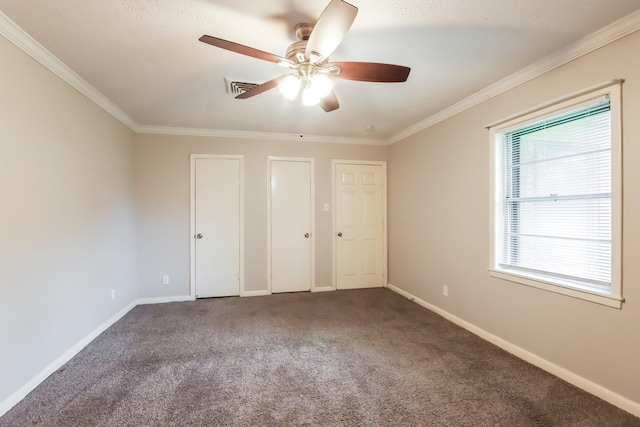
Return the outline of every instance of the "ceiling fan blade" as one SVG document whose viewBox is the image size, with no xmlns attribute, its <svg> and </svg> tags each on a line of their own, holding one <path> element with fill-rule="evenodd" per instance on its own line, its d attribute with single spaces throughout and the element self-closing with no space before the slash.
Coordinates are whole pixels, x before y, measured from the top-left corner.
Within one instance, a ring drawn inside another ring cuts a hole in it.
<svg viewBox="0 0 640 427">
<path fill-rule="evenodd" d="M 257 86 L 235 97 L 235 99 L 246 99 L 258 95 L 276 87 L 277 87 L 280 82 L 286 78 L 290 74 L 286 74 L 275 78 Z"/>
<path fill-rule="evenodd" d="M 411 69 L 408 67 L 398 65 L 377 63 L 361 62 L 337 62 L 333 63 L 329 63 L 324 67 L 331 67 L 336 66 L 340 67 L 341 72 L 333 77 L 349 80 L 363 81 L 368 82 L 403 82 L 407 80 Z"/>
<path fill-rule="evenodd" d="M 203 35 L 199 40 L 199 41 L 224 49 L 259 59 L 280 64 L 289 64 L 288 60 L 280 56 L 263 51 L 240 44 L 207 35 Z"/>
<path fill-rule="evenodd" d="M 334 91 L 332 90 L 331 92 L 320 100 L 320 105 L 324 111 L 329 112 L 330 112 L 339 108 L 339 103 Z"/>
<path fill-rule="evenodd" d="M 307 43 L 305 54 L 306 58 L 310 60 L 314 63 L 320 62 L 334 51 L 344 38 L 354 21 L 358 10 L 358 8 L 342 0 L 332 0 L 322 13 L 315 25 Z"/>
</svg>

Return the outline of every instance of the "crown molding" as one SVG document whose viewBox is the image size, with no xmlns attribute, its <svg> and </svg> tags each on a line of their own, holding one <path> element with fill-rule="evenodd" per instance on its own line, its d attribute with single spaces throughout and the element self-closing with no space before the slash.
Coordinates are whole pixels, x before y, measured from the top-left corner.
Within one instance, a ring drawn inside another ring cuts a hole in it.
<svg viewBox="0 0 640 427">
<path fill-rule="evenodd" d="M 386 140 L 388 145 L 396 143 L 449 118 L 461 113 L 481 103 L 529 81 L 537 77 L 585 55 L 632 33 L 640 30 L 640 10 L 639 10 L 599 30 L 571 45 L 554 53 L 495 83 L 481 90 L 396 134 Z"/>
<path fill-rule="evenodd" d="M 259 132 L 172 127 L 150 126 L 142 126 L 76 73 L 29 35 L 8 17 L 0 11 L 0 34 L 71 86 L 77 90 L 136 133 L 158 134 L 192 136 L 219 137 L 243 139 L 269 140 L 326 143 L 356 144 L 363 145 L 386 145 L 385 139 L 341 137 L 314 135 Z"/>
<path fill-rule="evenodd" d="M 338 137 L 317 135 L 256 132 L 209 129 L 151 126 L 142 126 L 76 73 L 34 39 L 3 13 L 0 10 L 0 34 L 71 86 L 77 90 L 136 133 L 146 133 L 191 136 L 220 137 L 239 139 L 247 139 L 307 142 L 371 145 L 386 145 L 385 140 L 381 139 Z"/>
<path fill-rule="evenodd" d="M 175 135 L 218 137 L 267 140 L 294 141 L 371 145 L 390 145 L 403 140 L 415 134 L 522 84 L 634 32 L 640 30 L 640 10 L 621 19 L 567 47 L 487 87 L 386 139 L 341 137 L 314 135 L 308 135 L 277 133 L 153 126 L 142 126 L 51 53 L 0 11 L 0 34 L 125 125 L 137 133 L 150 133 Z"/>
<path fill-rule="evenodd" d="M 211 129 L 175 127 L 150 126 L 138 126 L 134 129 L 137 133 L 146 134 L 175 135 L 186 136 L 212 137 L 261 140 L 299 142 L 330 143 L 366 145 L 376 145 L 383 146 L 388 144 L 384 139 L 346 137 L 302 134 L 277 133 Z"/>
<path fill-rule="evenodd" d="M 137 123 L 128 115 L 61 61 L 34 39 L 3 13 L 0 10 L 0 34 L 63 80 L 131 129 L 135 130 Z"/>
</svg>

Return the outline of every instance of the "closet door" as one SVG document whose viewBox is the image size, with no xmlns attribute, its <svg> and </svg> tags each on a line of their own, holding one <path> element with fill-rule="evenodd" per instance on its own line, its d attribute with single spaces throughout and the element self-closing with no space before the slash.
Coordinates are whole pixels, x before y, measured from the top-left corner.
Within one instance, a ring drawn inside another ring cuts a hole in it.
<svg viewBox="0 0 640 427">
<path fill-rule="evenodd" d="M 268 204 L 269 220 L 269 273 L 270 288 L 272 293 L 308 291 L 312 288 L 314 272 L 313 200 L 313 159 L 277 158 L 268 158 L 270 180 Z"/>
<path fill-rule="evenodd" d="M 242 158 L 237 156 L 196 156 L 192 158 L 192 280 L 192 291 L 197 298 L 210 297 L 233 296 L 240 295 L 242 256 L 242 178 Z"/>
<path fill-rule="evenodd" d="M 384 286 L 386 279 L 386 206 L 384 186 L 386 169 L 384 164 L 336 163 L 334 165 L 334 196 L 335 216 L 334 220 L 335 234 L 335 253 L 336 289 L 344 289 L 378 287 Z"/>
</svg>

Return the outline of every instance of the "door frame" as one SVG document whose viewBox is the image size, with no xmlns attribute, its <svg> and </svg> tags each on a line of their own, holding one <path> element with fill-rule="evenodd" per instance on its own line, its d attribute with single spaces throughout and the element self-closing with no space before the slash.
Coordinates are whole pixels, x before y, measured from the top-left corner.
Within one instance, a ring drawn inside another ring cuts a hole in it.
<svg viewBox="0 0 640 427">
<path fill-rule="evenodd" d="M 381 161 L 345 160 L 337 159 L 333 159 L 331 168 L 332 172 L 332 201 L 333 205 L 332 210 L 332 290 L 337 290 L 337 241 L 336 236 L 337 232 L 336 221 L 337 223 L 336 196 L 336 173 L 337 165 L 361 165 L 382 166 L 382 177 L 383 181 L 382 186 L 382 199 L 383 239 L 383 287 L 388 287 L 388 278 L 387 274 L 388 270 L 387 235 L 387 161 Z"/>
<path fill-rule="evenodd" d="M 244 156 L 240 155 L 199 154 L 190 154 L 190 198 L 189 253 L 190 263 L 189 272 L 190 298 L 196 299 L 195 254 L 196 246 L 194 237 L 196 232 L 195 217 L 196 212 L 195 208 L 196 198 L 196 172 L 195 167 L 196 163 L 196 159 L 218 159 L 239 160 L 239 223 L 240 227 L 239 232 L 239 290 L 240 296 L 245 296 L 244 269 L 244 224 L 245 220 L 244 213 Z"/>
<path fill-rule="evenodd" d="M 311 261 L 310 265 L 311 271 L 311 278 L 310 291 L 315 292 L 315 158 L 272 156 L 268 156 L 267 160 L 267 293 L 272 295 L 272 232 L 271 203 L 271 189 L 272 191 L 271 178 L 272 174 L 271 167 L 273 161 L 281 161 L 306 162 L 310 164 L 310 202 L 311 200 L 310 213 L 310 253 Z"/>
</svg>

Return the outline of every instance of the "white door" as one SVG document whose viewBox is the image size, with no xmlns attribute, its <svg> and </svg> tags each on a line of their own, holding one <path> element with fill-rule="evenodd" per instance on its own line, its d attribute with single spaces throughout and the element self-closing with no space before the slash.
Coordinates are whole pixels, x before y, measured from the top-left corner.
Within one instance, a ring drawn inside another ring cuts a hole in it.
<svg viewBox="0 0 640 427">
<path fill-rule="evenodd" d="M 269 158 L 270 183 L 269 192 L 269 272 L 270 288 L 272 293 L 287 292 L 308 291 L 312 288 L 314 270 L 313 253 L 314 242 L 313 229 L 313 159 L 306 159 Z"/>
<path fill-rule="evenodd" d="M 376 164 L 351 164 L 334 162 L 335 188 L 335 253 L 336 289 L 346 289 L 376 287 L 384 286 L 386 279 L 386 205 L 384 185 L 386 176 L 386 168 L 384 163 Z"/>
<path fill-rule="evenodd" d="M 236 157 L 193 155 L 192 163 L 192 292 L 198 298 L 207 297 L 236 296 L 240 294 L 242 247 L 241 241 L 242 191 L 242 157 Z"/>
</svg>

